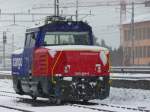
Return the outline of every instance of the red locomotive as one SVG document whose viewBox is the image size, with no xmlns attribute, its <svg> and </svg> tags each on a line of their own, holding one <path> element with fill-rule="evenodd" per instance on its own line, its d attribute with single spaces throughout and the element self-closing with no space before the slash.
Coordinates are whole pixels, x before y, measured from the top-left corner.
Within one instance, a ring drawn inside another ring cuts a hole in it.
<svg viewBox="0 0 150 112">
<path fill-rule="evenodd" d="M 62 20 L 58 19 L 50 23 L 36 28 L 28 29 L 26 33 L 26 37 L 24 49 L 14 52 L 12 56 L 12 69 L 13 83 L 16 93 L 23 95 L 29 95 L 36 99 L 36 97 L 43 97 L 48 98 L 51 100 L 59 101 L 62 100 L 81 100 L 86 101 L 94 99 L 103 99 L 109 96 L 110 87 L 109 80 L 109 51 L 105 48 L 94 46 L 93 36 L 91 27 L 87 23 L 80 21 L 72 21 Z"/>
</svg>

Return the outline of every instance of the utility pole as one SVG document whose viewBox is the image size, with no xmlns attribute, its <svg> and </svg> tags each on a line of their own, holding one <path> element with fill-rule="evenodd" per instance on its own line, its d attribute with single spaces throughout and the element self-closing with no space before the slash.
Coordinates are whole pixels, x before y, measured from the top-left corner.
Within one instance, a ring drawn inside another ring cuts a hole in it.
<svg viewBox="0 0 150 112">
<path fill-rule="evenodd" d="M 3 66 L 4 70 L 6 66 L 5 60 L 6 56 L 5 58 L 5 46 L 7 41 L 6 32 L 4 30 L 3 35 Z"/>
<path fill-rule="evenodd" d="M 126 0 L 120 0 L 120 23 L 121 25 L 123 21 L 126 20 L 126 9 L 127 11 L 126 6 L 127 5 Z"/>
<path fill-rule="evenodd" d="M 14 34 L 12 34 L 12 52 L 14 52 Z"/>
<path fill-rule="evenodd" d="M 59 16 L 59 0 L 54 0 L 54 14 L 55 16 Z"/>
<path fill-rule="evenodd" d="M 16 23 L 16 17 L 14 13 L 13 15 L 14 19 L 13 23 L 14 21 L 14 26 Z"/>
<path fill-rule="evenodd" d="M 125 51 L 125 45 L 124 44 L 122 32 L 123 32 L 122 27 L 123 27 L 122 24 L 124 20 L 125 22 L 126 18 L 126 6 L 127 4 L 125 0 L 120 0 L 120 46 L 122 46 L 123 54 L 123 58 L 122 65 L 125 65 L 125 63 L 127 56 L 126 58 L 127 54 Z"/>
<path fill-rule="evenodd" d="M 54 14 L 56 17 L 56 0 L 54 0 Z"/>
<path fill-rule="evenodd" d="M 134 15 L 135 17 L 134 12 L 134 2 L 132 2 L 132 12 L 131 25 L 131 32 L 132 46 L 132 63 L 134 66 L 134 59 L 135 55 L 134 57 L 134 50 L 135 52 L 134 47 L 134 38 L 135 40 L 134 35 L 135 37 L 134 32 Z"/>
<path fill-rule="evenodd" d="M 55 0 L 57 1 L 56 6 L 57 10 L 57 14 L 55 15 L 59 16 L 59 0 Z"/>
<path fill-rule="evenodd" d="M 78 0 L 76 0 L 76 21 L 78 21 L 78 8 L 79 8 L 78 4 Z"/>
</svg>

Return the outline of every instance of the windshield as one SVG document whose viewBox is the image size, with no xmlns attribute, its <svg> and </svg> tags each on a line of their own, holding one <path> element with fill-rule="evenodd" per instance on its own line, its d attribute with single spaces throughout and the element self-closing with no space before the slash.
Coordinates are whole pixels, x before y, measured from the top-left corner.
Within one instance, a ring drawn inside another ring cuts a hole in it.
<svg viewBox="0 0 150 112">
<path fill-rule="evenodd" d="M 89 37 L 88 32 L 47 32 L 44 39 L 44 44 L 45 46 L 52 45 L 89 45 Z"/>
</svg>

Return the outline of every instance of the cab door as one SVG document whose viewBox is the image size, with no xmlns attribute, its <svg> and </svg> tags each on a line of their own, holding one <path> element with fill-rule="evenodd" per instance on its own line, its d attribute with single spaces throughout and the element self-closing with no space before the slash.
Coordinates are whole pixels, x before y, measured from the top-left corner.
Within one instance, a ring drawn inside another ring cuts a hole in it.
<svg viewBox="0 0 150 112">
<path fill-rule="evenodd" d="M 23 57 L 23 61 L 24 75 L 27 76 L 31 75 L 32 65 L 31 67 L 32 63 L 33 51 L 35 47 L 35 37 L 36 39 L 35 33 L 28 33 L 27 35 L 26 33 L 26 38 L 25 43 Z"/>
</svg>

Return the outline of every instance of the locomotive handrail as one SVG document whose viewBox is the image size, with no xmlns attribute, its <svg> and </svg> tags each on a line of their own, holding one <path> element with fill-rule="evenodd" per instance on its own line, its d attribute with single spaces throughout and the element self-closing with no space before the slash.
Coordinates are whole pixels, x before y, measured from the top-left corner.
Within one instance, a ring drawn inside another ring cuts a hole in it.
<svg viewBox="0 0 150 112">
<path fill-rule="evenodd" d="M 111 68 L 110 72 L 115 73 L 139 73 L 146 74 L 150 74 L 150 66 L 118 66 L 116 67 L 111 67 Z"/>
<path fill-rule="evenodd" d="M 56 60 L 55 61 L 55 62 L 52 68 L 52 82 L 55 83 L 56 83 L 54 80 L 54 70 L 59 60 L 62 53 L 62 50 L 61 50 Z"/>
</svg>

